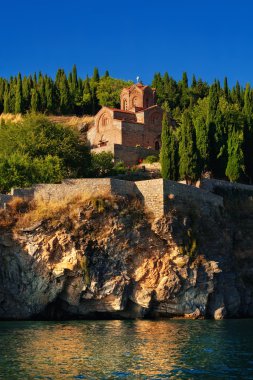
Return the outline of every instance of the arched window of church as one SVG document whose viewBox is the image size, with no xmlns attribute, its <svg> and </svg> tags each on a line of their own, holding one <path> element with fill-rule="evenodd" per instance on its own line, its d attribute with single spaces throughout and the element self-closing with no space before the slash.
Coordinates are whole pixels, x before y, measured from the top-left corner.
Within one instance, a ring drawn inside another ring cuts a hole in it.
<svg viewBox="0 0 253 380">
<path fill-rule="evenodd" d="M 159 151 L 160 149 L 160 145 L 158 141 L 156 141 L 155 144 L 155 150 Z"/>
<path fill-rule="evenodd" d="M 132 103 L 134 108 L 135 106 L 136 108 L 138 99 L 137 97 L 134 97 Z"/>
<path fill-rule="evenodd" d="M 128 108 L 127 100 L 125 98 L 123 101 L 123 109 L 125 110 L 129 109 Z"/>
<path fill-rule="evenodd" d="M 104 116 L 102 120 L 102 124 L 103 126 L 107 126 L 109 124 L 109 120 L 107 116 Z"/>
</svg>

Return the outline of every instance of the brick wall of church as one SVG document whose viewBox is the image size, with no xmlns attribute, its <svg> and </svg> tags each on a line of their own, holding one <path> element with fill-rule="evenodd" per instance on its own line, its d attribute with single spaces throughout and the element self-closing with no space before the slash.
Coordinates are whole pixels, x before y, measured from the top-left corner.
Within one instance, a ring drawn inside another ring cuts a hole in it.
<svg viewBox="0 0 253 380">
<path fill-rule="evenodd" d="M 92 147 L 93 146 L 99 146 L 101 139 L 109 144 L 112 142 L 119 144 L 122 144 L 121 122 L 120 120 L 116 120 L 114 119 L 109 125 L 103 126 L 101 120 L 99 123 L 97 127 L 95 134 L 91 129 L 90 134 L 88 132 L 88 139 L 93 133 L 93 138 L 91 142 Z"/>
<path fill-rule="evenodd" d="M 144 138 L 144 128 L 143 124 L 134 123 L 122 122 L 122 144 L 126 146 L 131 146 L 136 147 L 134 146 L 139 145 L 143 146 Z"/>
</svg>

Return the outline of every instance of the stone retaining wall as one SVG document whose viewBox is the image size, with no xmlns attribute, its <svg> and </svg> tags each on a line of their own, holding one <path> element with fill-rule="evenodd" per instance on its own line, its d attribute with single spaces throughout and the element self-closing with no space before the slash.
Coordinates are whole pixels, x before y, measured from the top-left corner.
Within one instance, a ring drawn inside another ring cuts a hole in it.
<svg viewBox="0 0 253 380">
<path fill-rule="evenodd" d="M 45 202 L 52 201 L 62 200 L 76 196 L 83 195 L 88 197 L 114 194 L 117 195 L 123 195 L 139 196 L 142 200 L 147 211 L 152 212 L 156 217 L 160 217 L 166 213 L 173 206 L 173 202 L 196 203 L 201 207 L 205 207 L 210 203 L 216 207 L 223 207 L 223 198 L 204 189 L 182 184 L 172 181 L 166 181 L 162 179 L 156 179 L 133 182 L 111 178 L 86 178 L 84 179 L 69 179 L 64 181 L 60 184 L 39 184 L 29 189 L 14 189 L 10 195 L 0 195 L 0 207 L 4 207 L 4 204 L 8 203 L 13 197 L 19 197 L 44 200 Z"/>
<path fill-rule="evenodd" d="M 148 211 L 153 213 L 156 217 L 161 217 L 164 213 L 164 199 L 163 184 L 164 180 L 162 179 L 153 179 L 155 180 L 151 180 L 139 181 L 135 182 L 136 190 L 136 194 L 138 194 L 142 199 L 147 210 Z"/>
<path fill-rule="evenodd" d="M 124 161 L 125 164 L 132 165 L 137 164 L 140 160 L 152 155 L 158 156 L 159 152 L 153 149 L 150 149 L 142 147 L 138 147 L 126 146 L 119 144 L 110 144 L 91 149 L 91 152 L 97 154 L 103 152 L 112 152 L 113 155 L 116 161 Z"/>
</svg>

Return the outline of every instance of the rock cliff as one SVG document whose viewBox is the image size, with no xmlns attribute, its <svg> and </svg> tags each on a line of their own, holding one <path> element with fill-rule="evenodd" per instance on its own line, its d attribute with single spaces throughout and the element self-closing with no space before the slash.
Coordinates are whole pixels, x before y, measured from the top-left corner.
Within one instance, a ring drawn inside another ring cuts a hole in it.
<svg viewBox="0 0 253 380">
<path fill-rule="evenodd" d="M 56 213 L 25 228 L 14 226 L 1 229 L 0 242 L 0 319 L 63 318 L 128 318 L 151 317 L 184 317 L 189 318 L 208 317 L 218 319 L 233 317 L 253 317 L 253 202 L 251 194 L 245 191 L 218 188 L 214 191 L 224 198 L 224 208 L 211 203 L 205 208 L 196 202 L 171 200 L 170 209 L 165 216 L 157 219 L 144 212 L 140 201 L 127 197 L 112 197 L 87 201 L 72 207 L 76 212 Z"/>
</svg>

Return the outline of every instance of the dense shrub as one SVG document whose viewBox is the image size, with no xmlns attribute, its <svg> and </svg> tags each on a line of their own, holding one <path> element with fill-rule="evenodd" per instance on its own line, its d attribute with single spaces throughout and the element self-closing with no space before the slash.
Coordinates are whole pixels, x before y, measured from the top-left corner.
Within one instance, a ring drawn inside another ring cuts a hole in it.
<svg viewBox="0 0 253 380">
<path fill-rule="evenodd" d="M 154 155 L 150 155 L 152 156 L 147 156 L 143 161 L 143 163 L 151 164 L 159 161 L 159 158 L 156 156 Z"/>
<path fill-rule="evenodd" d="M 87 147 L 82 143 L 80 143 L 77 132 L 67 127 L 53 123 L 43 116 L 30 115 L 26 117 L 19 123 L 0 126 L 0 191 L 3 192 L 9 191 L 11 187 L 20 187 L 29 186 L 35 183 L 44 182 L 58 182 L 64 177 L 79 177 L 86 176 L 90 169 L 90 155 Z"/>
<path fill-rule="evenodd" d="M 112 174 L 114 164 L 113 161 L 113 154 L 110 152 L 102 152 L 95 154 L 94 152 L 91 156 L 91 169 L 92 175 L 96 177 L 99 176 L 104 176 Z"/>
</svg>

